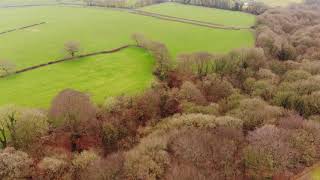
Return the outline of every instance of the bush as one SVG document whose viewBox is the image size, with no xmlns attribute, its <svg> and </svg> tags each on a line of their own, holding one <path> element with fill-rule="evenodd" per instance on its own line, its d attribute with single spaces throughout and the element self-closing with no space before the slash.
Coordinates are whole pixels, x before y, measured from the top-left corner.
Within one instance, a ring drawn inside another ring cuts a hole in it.
<svg viewBox="0 0 320 180">
<path fill-rule="evenodd" d="M 123 155 L 120 151 L 119 153 L 113 154 L 108 155 L 107 157 L 103 159 L 99 159 L 95 161 L 88 167 L 86 171 L 86 175 L 82 177 L 89 179 L 98 180 L 102 179 L 105 180 L 121 179 L 124 179 L 123 174 L 123 169 L 124 159 Z"/>
<path fill-rule="evenodd" d="M 313 75 L 320 74 L 320 62 L 318 61 L 303 60 L 301 64 L 301 68 L 305 71 L 306 71 L 312 74 Z"/>
<path fill-rule="evenodd" d="M 167 138 L 165 135 L 161 137 L 154 135 L 141 140 L 140 144 L 133 149 L 126 153 L 125 152 L 125 157 L 124 170 L 126 178 L 131 179 L 146 179 L 155 180 L 163 177 L 166 169 L 170 162 L 169 155 L 167 151 Z"/>
<path fill-rule="evenodd" d="M 256 98 L 252 99 L 245 99 L 240 102 L 240 107 L 228 113 L 232 116 L 238 117 L 244 121 L 244 130 L 247 131 L 254 130 L 255 128 L 263 126 L 265 124 L 270 124 L 277 123 L 278 119 L 282 116 L 283 116 L 283 109 L 280 108 L 275 106 L 268 105 L 267 103 L 260 99 Z"/>
<path fill-rule="evenodd" d="M 280 79 L 278 75 L 274 74 L 270 69 L 265 69 L 261 68 L 257 73 L 257 77 L 260 79 L 268 80 L 271 81 L 272 84 L 276 84 L 278 83 Z"/>
<path fill-rule="evenodd" d="M 294 82 L 300 80 L 305 80 L 311 77 L 311 74 L 305 71 L 301 70 L 291 70 L 293 71 L 289 71 L 284 75 L 283 80 L 283 81 L 290 82 Z"/>
<path fill-rule="evenodd" d="M 215 130 L 214 131 L 209 129 L 207 130 L 191 128 L 192 129 L 183 129 L 179 131 L 174 135 L 170 139 L 169 145 L 170 151 L 178 162 L 182 164 L 189 164 L 193 166 L 201 175 L 205 177 L 204 179 L 234 179 L 241 174 L 241 157 L 237 156 L 237 151 L 241 143 L 242 139 L 242 134 L 241 130 L 239 130 L 228 128 L 223 128 Z"/>
<path fill-rule="evenodd" d="M 19 179 L 30 179 L 32 178 L 34 173 L 35 168 L 34 170 L 33 160 L 25 153 L 21 151 L 16 151 L 15 149 L 11 148 L 7 148 L 4 150 L 0 151 L 0 179 L 6 180 Z"/>
<path fill-rule="evenodd" d="M 70 165 L 70 164 L 63 159 L 55 157 L 46 157 L 40 161 L 37 166 L 38 166 L 39 174 L 39 178 L 44 179 L 48 179 L 46 180 L 53 179 L 59 179 L 66 180 L 71 178 Z"/>
<path fill-rule="evenodd" d="M 197 105 L 193 103 L 187 102 L 183 103 L 181 105 L 183 112 L 183 113 L 190 114 L 194 114 L 199 113 L 204 114 L 215 115 L 219 115 L 219 105 L 214 103 L 207 106 Z"/>
<path fill-rule="evenodd" d="M 250 94 L 253 96 L 259 96 L 265 100 L 271 100 L 274 95 L 275 90 L 276 88 L 272 83 L 270 80 L 260 80 L 256 81 L 252 78 L 248 78 L 245 82 L 245 88 L 248 92 Z"/>
<path fill-rule="evenodd" d="M 103 174 L 98 170 L 95 168 L 99 168 L 101 167 L 96 166 L 104 161 L 93 151 L 92 150 L 88 151 L 84 151 L 80 153 L 75 155 L 72 161 L 73 180 L 74 179 L 84 180 L 91 179 L 97 176 L 101 178 L 102 175 L 102 178 L 104 174 Z"/>
<path fill-rule="evenodd" d="M 199 89 L 191 82 L 188 81 L 183 83 L 179 92 L 179 93 L 178 97 L 182 100 L 187 100 L 185 101 L 192 102 L 198 104 L 204 104 L 206 102 L 205 98 Z"/>
<path fill-rule="evenodd" d="M 120 129 L 119 129 L 110 123 L 104 123 L 102 129 L 102 140 L 104 145 L 106 149 L 108 149 L 112 150 L 118 141 L 125 136 L 125 132 L 121 132 Z"/>
<path fill-rule="evenodd" d="M 236 91 L 228 97 L 223 99 L 218 102 L 219 106 L 219 112 L 223 114 L 227 113 L 227 112 L 236 108 L 240 105 L 240 101 L 245 98 L 243 95 L 242 95 L 237 91 Z"/>
<path fill-rule="evenodd" d="M 213 75 L 214 76 L 209 76 L 205 78 L 202 82 L 200 89 L 204 92 L 204 94 L 207 100 L 211 102 L 217 102 L 222 99 L 226 98 L 231 95 L 234 91 L 232 84 L 225 80 Z"/>
<path fill-rule="evenodd" d="M 250 144 L 245 148 L 244 153 L 245 165 L 247 170 L 247 174 L 249 179 L 262 179 L 271 178 L 275 175 L 285 170 L 289 162 L 290 154 L 289 155 L 290 150 L 289 145 L 284 138 L 281 130 L 272 125 L 266 125 L 252 132 L 250 132 L 247 138 Z"/>
<path fill-rule="evenodd" d="M 33 143 L 37 141 L 39 141 L 40 137 L 44 136 L 47 132 L 49 130 L 49 126 L 47 120 L 47 115 L 42 112 L 38 110 L 25 110 L 21 112 L 21 114 L 16 123 L 16 143 L 17 147 L 25 149 L 32 147 Z"/>
</svg>

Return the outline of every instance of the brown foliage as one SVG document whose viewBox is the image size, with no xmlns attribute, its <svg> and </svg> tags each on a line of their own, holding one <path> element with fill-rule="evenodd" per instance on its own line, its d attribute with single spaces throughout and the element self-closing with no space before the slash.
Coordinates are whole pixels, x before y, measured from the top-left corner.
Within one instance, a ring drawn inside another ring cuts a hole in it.
<svg viewBox="0 0 320 180">
<path fill-rule="evenodd" d="M 35 169 L 34 168 L 33 160 L 25 153 L 21 151 L 18 151 L 13 148 L 7 148 L 5 149 L 0 151 L 0 179 L 6 180 L 17 179 L 28 179 L 32 178 Z"/>
<path fill-rule="evenodd" d="M 66 42 L 64 46 L 64 50 L 72 57 L 74 57 L 76 53 L 80 51 L 80 46 L 79 42 L 73 41 L 69 41 L 67 42 Z"/>
<path fill-rule="evenodd" d="M 170 139 L 169 145 L 169 149 L 172 154 L 173 152 L 173 160 L 180 164 L 186 164 L 186 166 L 180 166 L 180 168 L 187 168 L 179 171 L 185 171 L 191 168 L 196 175 L 205 179 L 234 179 L 241 174 L 240 166 L 241 168 L 241 153 L 238 152 L 242 139 L 242 135 L 241 131 L 229 128 L 219 128 L 215 130 L 206 130 L 188 129 L 182 130 Z M 171 171 L 176 172 L 172 170 L 168 170 Z"/>
<path fill-rule="evenodd" d="M 96 109 L 87 95 L 73 90 L 68 89 L 59 93 L 55 98 L 52 103 L 51 108 L 49 112 L 49 116 L 52 121 L 55 125 L 64 129 L 72 133 L 70 137 L 73 151 L 79 150 L 77 146 L 77 142 L 81 136 L 87 133 L 91 134 L 95 134 L 99 133 L 98 124 L 96 120 Z"/>
<path fill-rule="evenodd" d="M 288 8 L 277 8 L 271 9 L 267 11 L 262 15 L 258 16 L 258 24 L 260 25 L 257 32 L 257 45 L 264 48 L 265 52 L 270 56 L 282 60 L 291 60 L 307 58 L 312 59 L 318 59 L 319 57 L 320 41 L 318 31 L 319 33 L 320 5 L 300 5 L 291 6 Z"/>
</svg>

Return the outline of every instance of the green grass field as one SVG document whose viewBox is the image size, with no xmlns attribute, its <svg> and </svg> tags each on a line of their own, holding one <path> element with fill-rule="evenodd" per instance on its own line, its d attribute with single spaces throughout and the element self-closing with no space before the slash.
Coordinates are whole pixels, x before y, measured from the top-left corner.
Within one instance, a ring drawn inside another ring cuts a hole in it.
<svg viewBox="0 0 320 180">
<path fill-rule="evenodd" d="M 208 22 L 213 23 L 230 26 L 245 27 L 249 27 L 255 24 L 255 16 L 245 13 L 225 10 L 219 9 L 202 7 L 198 6 L 185 5 L 178 3 L 162 3 L 142 8 L 140 9 L 149 12 L 155 13 L 172 16 L 194 20 Z"/>
<path fill-rule="evenodd" d="M 139 15 L 132 14 L 128 12 L 101 8 L 89 8 L 58 6 L 48 6 L 44 7 L 10 8 L 0 10 L 0 32 L 13 28 L 41 22 L 47 22 L 46 24 L 6 34 L 0 35 L 0 59 L 7 59 L 13 61 L 19 69 L 62 58 L 67 55 L 63 51 L 64 43 L 70 40 L 75 40 L 80 42 L 83 53 L 112 49 L 127 44 L 134 43 L 130 36 L 135 32 L 142 33 L 147 37 L 165 43 L 168 47 L 173 57 L 180 53 L 186 52 L 205 51 L 216 53 L 225 53 L 235 48 L 250 47 L 255 43 L 253 33 L 247 30 L 229 30 L 213 29 L 175 22 L 167 21 Z M 59 64 L 16 75 L 6 78 L 0 79 L 0 105 L 11 104 L 16 104 L 24 106 L 47 107 L 54 96 L 60 91 L 66 88 L 71 88 L 90 93 L 95 101 L 99 103 L 109 96 L 115 96 L 123 93 L 128 94 L 136 93 L 149 86 L 152 80 L 152 70 L 153 58 L 140 49 L 132 48 L 121 52 L 110 55 L 97 56 Z M 235 23 L 237 17 L 235 13 Z"/>
<path fill-rule="evenodd" d="M 312 175 L 312 180 L 320 180 L 320 167 L 316 169 L 315 170 L 312 174 L 311 177 Z"/>
<path fill-rule="evenodd" d="M 44 107 L 48 107 L 52 98 L 60 91 L 66 88 L 70 88 L 89 93 L 95 102 L 102 103 L 105 97 L 124 94 L 128 95 L 136 93 L 151 85 L 153 79 L 152 70 L 154 62 L 150 56 L 146 51 L 136 48 L 129 48 L 116 53 L 105 55 L 100 55 L 66 62 L 41 68 L 18 75 L 14 75 L 0 80 L 0 105 L 9 104 L 11 103 L 23 106 Z"/>
<path fill-rule="evenodd" d="M 66 7 L 34 7 L 28 8 L 5 9 L 0 11 L 0 31 L 4 31 L 10 24 L 14 24 L 14 26 L 30 24 L 45 21 L 47 24 L 0 36 L 0 58 L 10 59 L 16 63 L 19 68 L 30 66 L 66 56 L 62 50 L 65 42 L 71 40 L 79 41 L 82 46 L 83 52 L 89 52 L 115 48 L 132 42 L 131 35 L 136 32 L 143 33 L 149 38 L 165 43 L 168 47 L 173 56 L 183 52 L 206 51 L 224 53 L 236 48 L 253 46 L 254 38 L 251 32 L 244 30 L 238 31 L 222 30 L 206 28 L 181 23 L 155 19 L 154 18 L 131 14 L 127 12 L 122 12 L 114 10 L 88 8 Z"/>
<path fill-rule="evenodd" d="M 280 6 L 286 6 L 292 3 L 300 3 L 304 1 L 302 0 L 258 0 L 262 2 L 263 2 L 268 5 L 273 7 Z"/>
</svg>

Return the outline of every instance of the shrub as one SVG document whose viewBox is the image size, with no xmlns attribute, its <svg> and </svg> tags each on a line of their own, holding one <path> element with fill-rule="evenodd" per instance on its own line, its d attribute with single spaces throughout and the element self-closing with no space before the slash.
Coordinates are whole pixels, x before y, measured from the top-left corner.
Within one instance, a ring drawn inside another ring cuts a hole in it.
<svg viewBox="0 0 320 180">
<path fill-rule="evenodd" d="M 256 98 L 252 99 L 245 99 L 240 102 L 239 108 L 238 108 L 228 113 L 232 116 L 238 117 L 244 121 L 244 131 L 253 130 L 256 128 L 265 125 L 263 124 L 276 123 L 279 118 L 284 114 L 283 109 L 280 108 L 275 106 L 268 105 L 267 103 L 260 99 Z"/>
<path fill-rule="evenodd" d="M 182 100 L 185 100 L 189 102 L 193 102 L 197 104 L 204 104 L 206 100 L 205 99 L 205 98 L 199 89 L 191 82 L 188 81 L 183 83 L 179 92 L 179 93 L 178 97 Z"/>
<path fill-rule="evenodd" d="M 313 92 L 312 94 L 308 96 L 304 96 L 303 98 L 304 102 L 304 109 L 303 114 L 306 116 L 315 115 L 320 114 L 320 91 L 316 91 L 318 92 Z"/>
<path fill-rule="evenodd" d="M 89 171 L 89 167 L 94 165 L 95 161 L 99 160 L 100 158 L 95 152 L 91 151 L 84 151 L 80 153 L 75 155 L 72 161 L 73 175 L 75 178 L 76 179 L 90 179 L 88 169 Z"/>
<path fill-rule="evenodd" d="M 110 123 L 104 123 L 102 129 L 102 136 L 103 144 L 105 145 L 106 149 L 113 149 L 115 145 L 117 142 L 118 141 L 125 136 L 125 132 L 121 132 L 120 129 L 119 129 Z"/>
<path fill-rule="evenodd" d="M 305 80 L 311 77 L 311 74 L 305 71 L 301 70 L 291 70 L 293 71 L 289 71 L 284 75 L 283 80 L 283 81 L 292 82 L 300 80 Z"/>
<path fill-rule="evenodd" d="M 252 78 L 248 78 L 245 82 L 245 89 L 253 96 L 259 96 L 265 100 L 270 100 L 274 95 L 275 89 L 276 89 L 275 87 L 270 80 L 260 80 L 256 81 Z"/>
<path fill-rule="evenodd" d="M 259 79 L 270 80 L 272 84 L 277 84 L 279 81 L 279 76 L 275 74 L 269 69 L 266 69 L 262 68 L 257 72 L 257 76 Z"/>
<path fill-rule="evenodd" d="M 272 125 L 266 125 L 252 132 L 250 132 L 247 138 L 250 144 L 245 148 L 244 153 L 245 165 L 247 172 L 248 178 L 253 179 L 261 179 L 272 178 L 276 174 L 285 170 L 290 157 L 289 151 L 290 152 L 289 144 L 284 140 L 283 135 L 281 130 Z"/>
<path fill-rule="evenodd" d="M 241 142 L 241 137 L 242 135 L 241 130 L 238 130 L 226 128 L 226 129 L 209 130 L 190 128 L 192 129 L 183 129 L 179 131 L 174 135 L 170 139 L 169 146 L 170 150 L 175 158 L 175 160 L 183 164 L 189 164 L 194 166 L 199 173 L 207 179 L 233 179 L 237 177 L 241 172 L 240 168 L 241 166 L 241 157 L 237 157 L 237 151 Z"/>
<path fill-rule="evenodd" d="M 216 76 L 208 76 L 202 81 L 201 88 L 207 100 L 211 102 L 217 102 L 222 99 L 225 98 L 226 98 L 232 94 L 234 90 L 232 84 L 231 84 L 227 81 Z"/>
<path fill-rule="evenodd" d="M 192 180 L 196 179 L 200 180 L 205 180 L 206 178 L 203 174 L 203 173 L 198 170 L 194 165 L 190 165 L 176 162 L 171 162 L 170 166 L 166 172 L 165 177 L 165 179 L 172 180 Z"/>
<path fill-rule="evenodd" d="M 106 158 L 96 160 L 87 168 L 85 177 L 83 175 L 83 179 L 87 178 L 88 179 L 98 180 L 103 179 L 107 180 L 120 179 L 124 179 L 123 174 L 123 169 L 124 159 L 123 155 L 120 151 L 119 153 L 113 154 L 108 155 Z"/>
<path fill-rule="evenodd" d="M 305 71 L 306 71 L 312 74 L 313 75 L 320 74 L 320 62 L 318 61 L 303 60 L 301 64 L 301 68 Z"/>
<path fill-rule="evenodd" d="M 168 165 L 170 160 L 169 155 L 167 151 L 167 138 L 165 135 L 160 137 L 160 136 L 153 135 L 141 140 L 140 144 L 133 149 L 126 153 L 125 154 L 125 159 L 124 168 L 125 176 L 130 179 L 157 179 L 162 178 Z"/>
<path fill-rule="evenodd" d="M 224 114 L 231 110 L 236 108 L 240 105 L 240 101 L 245 98 L 243 95 L 242 95 L 237 91 L 236 91 L 228 97 L 223 99 L 218 102 L 219 106 L 219 112 L 223 114 Z"/>
<path fill-rule="evenodd" d="M 181 104 L 183 112 L 183 113 L 190 114 L 197 114 L 197 113 L 213 115 L 219 115 L 219 105 L 213 103 L 207 106 L 197 105 L 193 103 L 187 102 L 185 102 Z"/>
<path fill-rule="evenodd" d="M 37 166 L 38 166 L 39 174 L 39 178 L 44 179 L 64 179 L 66 180 L 72 177 L 71 174 L 70 169 L 70 165 L 63 159 L 55 157 L 46 157 L 40 161 Z"/>
<path fill-rule="evenodd" d="M 7 148 L 4 150 L 0 151 L 0 179 L 6 180 L 17 179 L 29 179 L 33 177 L 34 171 L 33 160 L 25 153 L 21 151 L 18 151 L 12 148 Z"/>
<path fill-rule="evenodd" d="M 42 112 L 38 110 L 25 110 L 21 112 L 21 114 L 16 123 L 16 143 L 17 147 L 27 149 L 25 148 L 30 148 L 33 144 L 35 142 L 39 140 L 39 138 L 46 134 L 49 129 L 49 126 L 47 120 L 47 115 Z"/>
</svg>

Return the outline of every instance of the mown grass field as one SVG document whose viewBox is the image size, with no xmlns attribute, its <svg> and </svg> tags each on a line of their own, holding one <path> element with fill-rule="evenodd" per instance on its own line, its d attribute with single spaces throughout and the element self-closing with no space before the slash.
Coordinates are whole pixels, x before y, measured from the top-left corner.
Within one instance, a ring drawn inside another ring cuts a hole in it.
<svg viewBox="0 0 320 180">
<path fill-rule="evenodd" d="M 253 33 L 248 30 L 232 30 L 212 29 L 183 23 L 167 21 L 129 13 L 130 12 L 100 8 L 91 8 L 56 6 L 43 6 L 45 7 L 8 8 L 0 10 L 0 32 L 13 28 L 46 21 L 46 24 L 5 34 L 0 35 L 0 59 L 7 59 L 13 61 L 19 69 L 43 63 L 65 57 L 66 53 L 63 50 L 65 42 L 72 40 L 80 42 L 81 46 L 81 54 L 86 53 L 116 48 L 126 44 L 134 44 L 131 35 L 136 32 L 144 34 L 148 38 L 165 43 L 174 58 L 177 54 L 185 52 L 206 51 L 217 53 L 225 53 L 235 48 L 250 47 L 254 44 Z M 149 86 L 153 78 L 152 73 L 153 58 L 140 49 L 133 48 L 113 54 L 97 56 L 76 60 L 78 61 L 67 62 L 0 79 L 0 105 L 13 104 L 35 107 L 47 107 L 58 92 L 66 88 L 71 88 L 90 93 L 96 102 L 101 103 L 106 97 L 119 95 L 136 93 Z M 237 17 L 235 13 L 235 23 Z"/>
<path fill-rule="evenodd" d="M 109 96 L 115 96 L 123 94 L 131 95 L 140 91 L 149 86 L 153 80 L 152 71 L 154 61 L 152 61 L 149 53 L 141 49 L 135 48 L 128 48 L 117 53 L 94 56 L 86 58 L 78 59 L 58 64 L 49 66 L 31 71 L 18 75 L 11 76 L 0 80 L 0 105 L 9 104 L 15 104 L 23 106 L 44 107 L 48 107 L 53 97 L 60 91 L 66 88 L 70 88 L 89 93 L 95 102 L 99 103 L 103 103 L 104 99 Z"/>
<path fill-rule="evenodd" d="M 230 26 L 245 27 L 249 27 L 255 24 L 255 16 L 245 13 L 226 10 L 196 6 L 186 5 L 178 3 L 162 3 L 142 8 L 140 9 L 149 12 L 178 17 L 183 18 L 200 21 L 208 22 L 213 23 Z"/>
</svg>

